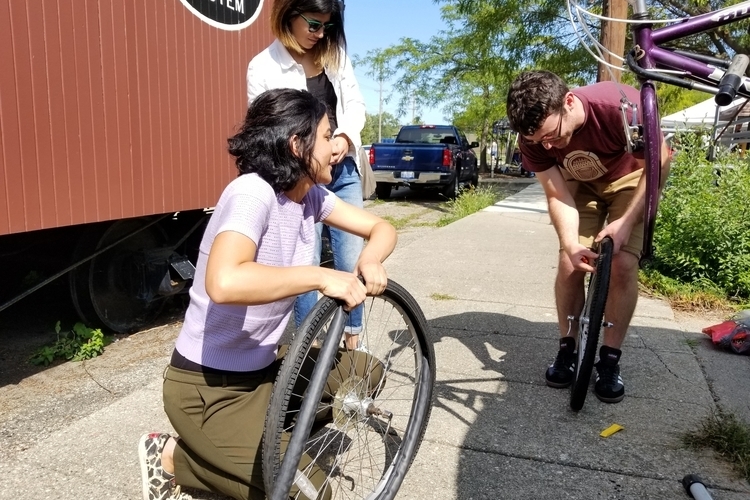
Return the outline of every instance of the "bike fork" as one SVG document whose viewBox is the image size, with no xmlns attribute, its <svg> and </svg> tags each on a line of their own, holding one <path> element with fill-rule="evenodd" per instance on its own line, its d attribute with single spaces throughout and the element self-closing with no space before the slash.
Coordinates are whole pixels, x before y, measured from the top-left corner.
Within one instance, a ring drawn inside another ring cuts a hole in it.
<svg viewBox="0 0 750 500">
<path fill-rule="evenodd" d="M 576 321 L 576 317 L 573 315 L 567 315 L 568 325 L 568 330 L 565 336 L 570 336 L 572 329 L 573 321 Z M 612 322 L 602 321 L 602 328 L 611 328 L 615 325 Z M 587 324 L 588 322 L 588 318 L 582 318 L 580 323 Z"/>
</svg>

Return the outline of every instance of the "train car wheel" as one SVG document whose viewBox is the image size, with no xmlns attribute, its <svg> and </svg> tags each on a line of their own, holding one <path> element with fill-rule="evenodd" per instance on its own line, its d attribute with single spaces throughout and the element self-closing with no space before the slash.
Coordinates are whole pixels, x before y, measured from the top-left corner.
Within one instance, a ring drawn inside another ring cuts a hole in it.
<svg viewBox="0 0 750 500">
<path fill-rule="evenodd" d="M 71 273 L 71 295 L 77 311 L 88 326 L 103 326 L 117 333 L 131 333 L 154 321 L 164 306 L 164 298 L 155 294 L 154 279 L 158 285 L 159 276 L 152 275 L 154 269 L 146 264 L 144 251 L 160 248 L 166 243 L 166 236 L 157 224 L 135 232 L 150 221 L 146 219 L 128 219 L 116 221 L 104 230 L 83 235 L 75 253 L 79 259 L 106 247 L 127 235 L 133 234 L 117 245 L 74 269 Z"/>
</svg>

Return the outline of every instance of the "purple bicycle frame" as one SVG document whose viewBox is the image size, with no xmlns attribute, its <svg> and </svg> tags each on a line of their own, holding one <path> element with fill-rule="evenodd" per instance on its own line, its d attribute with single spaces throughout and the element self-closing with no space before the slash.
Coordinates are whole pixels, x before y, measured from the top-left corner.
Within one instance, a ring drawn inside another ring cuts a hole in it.
<svg viewBox="0 0 750 500">
<path fill-rule="evenodd" d="M 750 0 L 729 7 L 686 19 L 681 22 L 653 30 L 650 24 L 633 24 L 633 31 L 637 55 L 636 61 L 639 67 L 645 70 L 660 69 L 669 69 L 685 72 L 684 78 L 698 82 L 697 88 L 703 91 L 717 93 L 716 87 L 725 73 L 723 69 L 662 48 L 658 45 L 712 29 L 750 17 Z M 643 119 L 643 133 L 645 150 L 646 178 L 646 189 L 644 217 L 644 242 L 642 259 L 647 260 L 653 256 L 653 237 L 654 223 L 658 207 L 661 164 L 660 159 L 661 144 L 660 137 L 660 128 L 655 87 L 653 81 L 639 77 L 641 85 L 641 107 Z M 644 18 L 646 14 L 645 0 L 636 0 L 634 19 Z M 750 98 L 750 79 L 743 77 L 743 84 L 737 93 Z"/>
</svg>

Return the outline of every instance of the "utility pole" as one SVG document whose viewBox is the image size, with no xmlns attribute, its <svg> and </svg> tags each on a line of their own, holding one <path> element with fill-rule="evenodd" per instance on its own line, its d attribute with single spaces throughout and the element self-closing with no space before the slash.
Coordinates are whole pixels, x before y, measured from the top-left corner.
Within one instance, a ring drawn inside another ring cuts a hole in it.
<svg viewBox="0 0 750 500">
<path fill-rule="evenodd" d="M 381 143 L 382 141 L 382 126 L 383 108 L 382 103 L 383 105 L 383 77 L 381 72 L 379 80 L 379 98 L 378 129 L 378 142 Z"/>
<path fill-rule="evenodd" d="M 624 56 L 624 50 L 627 23 L 619 22 L 602 21 L 600 43 L 610 52 L 619 56 Z M 628 4 L 627 0 L 603 0 L 603 16 L 616 19 L 627 19 L 628 9 Z M 601 63 L 598 64 L 597 82 L 613 80 L 612 74 L 615 82 L 620 82 L 621 78 L 621 70 L 610 68 Z M 616 66 L 620 66 L 620 62 L 605 52 L 604 57 L 605 61 Z"/>
</svg>

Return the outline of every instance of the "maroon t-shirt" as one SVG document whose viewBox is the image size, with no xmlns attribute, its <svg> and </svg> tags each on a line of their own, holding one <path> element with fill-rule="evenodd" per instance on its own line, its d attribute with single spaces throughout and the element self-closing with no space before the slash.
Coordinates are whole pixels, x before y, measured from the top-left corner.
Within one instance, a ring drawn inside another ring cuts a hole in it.
<svg viewBox="0 0 750 500">
<path fill-rule="evenodd" d="M 641 168 L 636 159 L 643 159 L 643 152 L 630 154 L 626 150 L 626 140 L 620 108 L 621 89 L 631 102 L 637 104 L 640 113 L 640 98 L 639 91 L 632 87 L 611 82 L 601 82 L 595 84 L 575 89 L 571 91 L 582 103 L 585 115 L 584 124 L 574 132 L 571 140 L 567 147 L 560 149 L 553 147 L 548 150 L 541 145 L 530 145 L 520 144 L 523 168 L 533 172 L 542 172 L 555 166 L 561 166 L 576 179 L 583 182 L 592 181 L 612 182 Z M 628 123 L 632 123 L 632 112 L 628 110 Z"/>
</svg>

